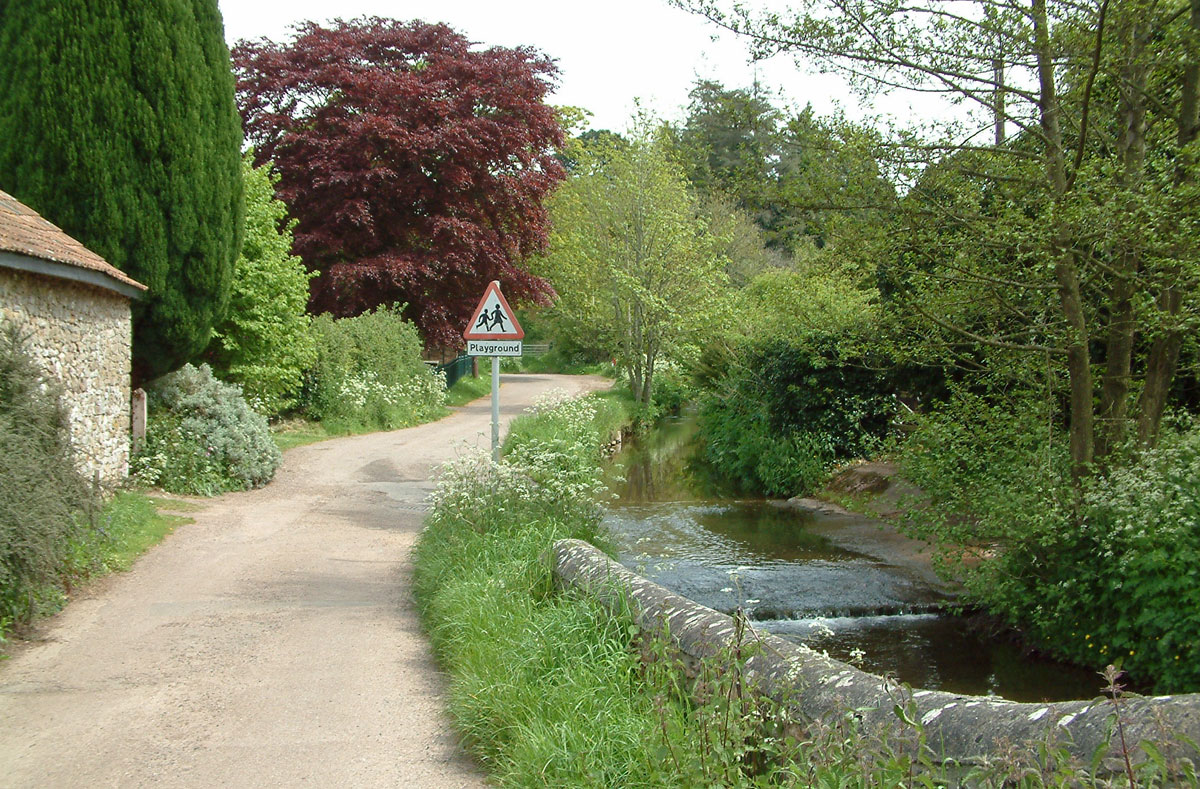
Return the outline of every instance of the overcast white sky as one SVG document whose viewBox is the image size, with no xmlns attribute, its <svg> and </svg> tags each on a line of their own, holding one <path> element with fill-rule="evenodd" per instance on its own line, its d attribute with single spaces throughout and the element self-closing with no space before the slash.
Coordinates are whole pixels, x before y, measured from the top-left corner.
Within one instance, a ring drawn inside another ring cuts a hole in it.
<svg viewBox="0 0 1200 789">
<path fill-rule="evenodd" d="M 336 3 L 313 0 L 219 0 L 228 42 L 265 37 L 278 41 L 287 39 L 290 25 L 305 20 L 324 22 L 335 16 L 349 18 L 368 15 L 446 23 L 472 40 L 488 45 L 531 45 L 558 61 L 562 83 L 550 100 L 554 104 L 579 106 L 593 112 L 592 127 L 624 130 L 634 110 L 634 98 L 666 120 L 681 118 L 689 89 L 698 77 L 718 80 L 730 88 L 752 86 L 756 69 L 747 64 L 745 44 L 698 18 L 667 6 L 665 0 L 603 0 L 584 3 L 559 0 L 427 0 L 342 0 Z M 839 100 L 852 118 L 875 114 L 876 108 L 858 108 L 855 100 L 834 77 L 806 74 L 786 58 L 758 65 L 757 72 L 762 87 L 783 91 L 789 103 L 800 108 L 811 101 L 818 114 L 827 114 Z M 908 103 L 898 99 L 881 106 L 903 114 Z"/>
</svg>

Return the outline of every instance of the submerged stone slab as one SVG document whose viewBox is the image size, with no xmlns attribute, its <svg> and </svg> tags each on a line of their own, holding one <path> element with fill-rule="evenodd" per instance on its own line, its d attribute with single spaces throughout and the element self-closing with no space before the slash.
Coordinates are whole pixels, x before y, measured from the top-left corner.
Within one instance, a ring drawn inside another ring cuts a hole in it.
<svg viewBox="0 0 1200 789">
<path fill-rule="evenodd" d="M 995 697 L 970 696 L 922 689 L 905 690 L 892 682 L 773 635 L 756 631 L 743 635 L 742 642 L 758 644 L 745 669 L 759 691 L 781 703 L 801 719 L 826 720 L 853 712 L 865 729 L 894 729 L 897 723 L 896 704 L 923 726 L 928 744 L 944 760 L 970 765 L 1009 752 L 1013 746 L 1050 742 L 1089 764 L 1094 753 L 1109 744 L 1105 767 L 1115 772 L 1124 768 L 1118 737 L 1113 734 L 1116 710 L 1109 698 L 1047 703 L 1018 703 Z M 630 610 L 644 630 L 666 629 L 673 644 L 684 657 L 697 660 L 722 657 L 735 645 L 738 630 L 732 617 L 696 603 L 630 571 L 588 543 L 577 540 L 561 540 L 553 548 L 555 572 L 560 583 L 587 591 L 615 609 Z M 1148 758 L 1138 744 L 1147 740 L 1176 758 L 1200 762 L 1200 694 L 1148 697 L 1129 694 L 1120 698 L 1120 714 L 1131 759 L 1135 764 Z"/>
</svg>

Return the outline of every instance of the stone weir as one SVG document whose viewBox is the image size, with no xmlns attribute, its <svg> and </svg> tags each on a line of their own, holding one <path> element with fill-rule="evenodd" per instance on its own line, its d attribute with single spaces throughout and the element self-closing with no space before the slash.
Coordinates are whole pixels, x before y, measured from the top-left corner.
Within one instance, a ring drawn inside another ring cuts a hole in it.
<svg viewBox="0 0 1200 789">
<path fill-rule="evenodd" d="M 746 660 L 746 672 L 757 691 L 778 701 L 802 720 L 833 719 L 853 710 L 865 730 L 895 730 L 899 723 L 896 704 L 923 726 L 927 741 L 942 760 L 968 766 L 1011 752 L 1014 745 L 1054 743 L 1086 764 L 1107 745 L 1106 770 L 1124 770 L 1119 737 L 1114 730 L 1116 709 L 1106 696 L 1091 700 L 1047 703 L 1018 703 L 995 697 L 964 696 L 941 691 L 898 688 L 895 683 L 781 638 L 757 632 L 744 634 L 743 641 L 762 645 Z M 674 646 L 685 660 L 719 659 L 730 654 L 737 632 L 733 618 L 674 593 L 628 570 L 588 543 L 577 540 L 559 540 L 552 549 L 557 582 L 589 592 L 615 610 L 631 610 L 644 631 L 666 630 Z M 1149 757 L 1137 744 L 1148 741 L 1174 758 L 1200 764 L 1200 694 L 1148 697 L 1130 694 L 1120 697 L 1119 709 L 1130 758 L 1135 765 Z"/>
</svg>

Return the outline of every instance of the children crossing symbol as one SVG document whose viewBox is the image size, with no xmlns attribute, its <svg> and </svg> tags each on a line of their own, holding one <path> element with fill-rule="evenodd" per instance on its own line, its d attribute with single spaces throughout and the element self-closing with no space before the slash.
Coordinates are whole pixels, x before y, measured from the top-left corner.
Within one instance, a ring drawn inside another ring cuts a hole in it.
<svg viewBox="0 0 1200 789">
<path fill-rule="evenodd" d="M 465 340 L 521 340 L 524 336 L 524 332 L 517 321 L 513 312 L 500 290 L 498 281 L 493 281 L 488 286 L 463 334 Z"/>
</svg>

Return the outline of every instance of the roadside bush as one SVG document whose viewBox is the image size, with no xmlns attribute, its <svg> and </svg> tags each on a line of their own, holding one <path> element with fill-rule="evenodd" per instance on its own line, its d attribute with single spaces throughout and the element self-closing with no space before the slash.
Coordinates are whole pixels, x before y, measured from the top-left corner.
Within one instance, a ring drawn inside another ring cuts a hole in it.
<svg viewBox="0 0 1200 789">
<path fill-rule="evenodd" d="M 317 343 L 316 363 L 306 379 L 304 407 L 309 416 L 324 423 L 333 431 L 357 432 L 366 429 L 392 430 L 420 423 L 441 414 L 445 405 L 445 376 L 432 371 L 421 359 L 422 344 L 415 326 L 401 317 L 401 307 L 381 307 L 356 317 L 336 319 L 328 315 L 319 316 L 312 321 Z"/>
<path fill-rule="evenodd" d="M 904 448 L 904 475 L 932 495 L 930 506 L 910 515 L 913 531 L 946 546 L 951 571 L 963 579 L 974 600 L 1022 631 L 1039 647 L 1062 658 L 1098 669 L 1117 661 L 1138 681 L 1160 692 L 1200 691 L 1200 571 L 1200 424 L 1164 434 L 1158 449 L 1144 452 L 1132 464 L 1086 481 L 1080 493 L 1071 486 L 1066 436 L 1050 422 L 1034 397 L 1003 407 L 963 393 L 937 413 L 925 417 Z"/>
<path fill-rule="evenodd" d="M 225 491 L 260 487 L 271 480 L 281 461 L 281 453 L 273 440 L 265 417 L 251 409 L 237 386 L 217 380 L 207 365 L 187 366 L 157 380 L 148 388 L 150 416 L 145 444 L 134 458 L 132 470 L 140 480 L 172 492 L 199 495 L 213 495 Z"/>
<path fill-rule="evenodd" d="M 38 598 L 44 586 L 56 580 L 67 568 L 71 540 L 82 531 L 80 513 L 98 506 L 94 492 L 76 469 L 66 425 L 66 415 L 53 382 L 46 381 L 24 351 L 22 339 L 13 327 L 0 327 L 0 637 L 9 624 L 28 621 L 37 611 Z"/>
</svg>

